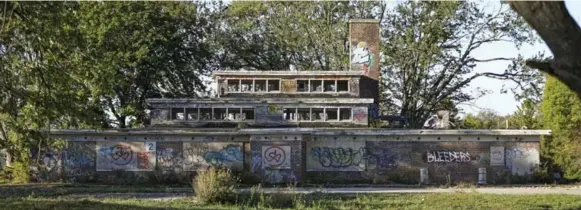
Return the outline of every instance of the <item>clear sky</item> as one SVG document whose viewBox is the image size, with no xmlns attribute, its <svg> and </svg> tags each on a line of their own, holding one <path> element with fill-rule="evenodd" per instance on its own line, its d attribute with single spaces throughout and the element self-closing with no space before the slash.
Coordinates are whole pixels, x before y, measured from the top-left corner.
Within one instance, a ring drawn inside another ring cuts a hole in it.
<svg viewBox="0 0 581 210">
<path fill-rule="evenodd" d="M 509 92 L 505 94 L 501 94 L 500 91 L 503 84 L 509 87 L 514 86 L 512 82 L 506 82 L 498 80 L 486 78 L 479 78 L 472 82 L 467 90 L 475 90 L 477 87 L 489 89 L 492 93 L 485 96 L 475 101 L 471 104 L 460 105 L 465 113 L 475 113 L 483 109 L 489 109 L 493 110 L 499 114 L 505 115 L 514 112 L 517 108 L 518 104 L 515 100 L 513 94 Z M 531 46 L 523 46 L 519 51 L 512 44 L 508 43 L 483 46 L 474 53 L 475 57 L 480 58 L 505 57 L 515 57 L 519 54 L 522 54 L 526 58 L 544 51 L 546 56 L 551 54 L 544 42 Z M 481 64 L 476 67 L 476 72 L 493 72 L 502 73 L 504 70 L 508 62 L 491 62 L 493 63 Z M 581 1 L 564 1 L 569 11 L 569 12 L 577 22 L 579 25 L 581 22 Z M 491 1 L 487 3 L 494 7 L 500 7 L 500 1 Z"/>
</svg>

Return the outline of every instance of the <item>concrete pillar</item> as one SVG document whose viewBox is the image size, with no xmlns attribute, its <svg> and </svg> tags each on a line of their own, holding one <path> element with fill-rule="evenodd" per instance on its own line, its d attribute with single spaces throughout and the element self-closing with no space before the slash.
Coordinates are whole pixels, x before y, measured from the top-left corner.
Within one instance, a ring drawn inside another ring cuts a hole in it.
<svg viewBox="0 0 581 210">
<path fill-rule="evenodd" d="M 429 180 L 428 169 L 426 168 L 420 168 L 420 184 L 429 184 Z"/>
<path fill-rule="evenodd" d="M 478 171 L 478 182 L 476 182 L 480 185 L 485 185 L 486 183 L 486 168 L 479 168 Z"/>
</svg>

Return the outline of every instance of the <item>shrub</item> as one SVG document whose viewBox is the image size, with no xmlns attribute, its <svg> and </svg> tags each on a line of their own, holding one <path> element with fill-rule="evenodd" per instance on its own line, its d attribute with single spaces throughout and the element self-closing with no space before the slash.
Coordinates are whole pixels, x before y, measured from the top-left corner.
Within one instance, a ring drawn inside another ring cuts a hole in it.
<svg viewBox="0 0 581 210">
<path fill-rule="evenodd" d="M 233 201 L 235 194 L 235 190 L 236 180 L 232 174 L 229 170 L 221 169 L 211 168 L 206 171 L 199 171 L 192 184 L 195 195 L 200 201 L 207 203 L 225 203 Z"/>
<path fill-rule="evenodd" d="M 16 162 L 10 170 L 9 172 L 11 175 L 12 179 L 12 183 L 17 184 L 29 183 L 30 181 L 29 169 L 29 165 L 21 162 Z"/>
</svg>

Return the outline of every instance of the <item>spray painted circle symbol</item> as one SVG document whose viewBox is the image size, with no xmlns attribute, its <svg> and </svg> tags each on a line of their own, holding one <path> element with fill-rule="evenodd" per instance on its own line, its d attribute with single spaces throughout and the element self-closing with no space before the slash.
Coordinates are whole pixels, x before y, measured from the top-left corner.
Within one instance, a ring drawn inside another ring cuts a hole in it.
<svg viewBox="0 0 581 210">
<path fill-rule="evenodd" d="M 266 149 L 263 154 L 264 158 L 269 165 L 273 167 L 281 166 L 285 161 L 286 157 L 286 154 L 284 150 L 277 146 L 273 146 L 271 147 Z"/>
</svg>

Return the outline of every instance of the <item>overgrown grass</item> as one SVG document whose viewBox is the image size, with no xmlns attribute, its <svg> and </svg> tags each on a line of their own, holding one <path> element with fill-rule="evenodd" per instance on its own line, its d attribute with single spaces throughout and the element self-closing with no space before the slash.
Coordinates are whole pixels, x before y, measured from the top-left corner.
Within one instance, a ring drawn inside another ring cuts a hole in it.
<svg viewBox="0 0 581 210">
<path fill-rule="evenodd" d="M 222 203 L 231 202 L 235 196 L 236 180 L 229 170 L 223 169 L 210 168 L 206 171 L 199 171 L 195 179 L 192 184 L 193 188 L 195 194 L 197 199 L 203 202 L 208 203 Z"/>
<path fill-rule="evenodd" d="M 191 198 L 163 201 L 140 199 L 75 199 L 34 197 L 14 199 L 0 199 L 0 209 L 9 209 L 13 210 L 24 209 L 97 209 L 101 210 L 108 209 L 168 209 L 335 209 L 339 210 L 356 209 L 581 209 L 581 196 L 567 195 L 500 195 L 469 193 L 445 193 L 441 194 L 383 194 L 342 196 L 338 195 L 311 194 L 305 195 L 276 194 L 270 195 L 256 194 L 256 199 L 242 199 L 236 204 L 209 205 Z"/>
</svg>

